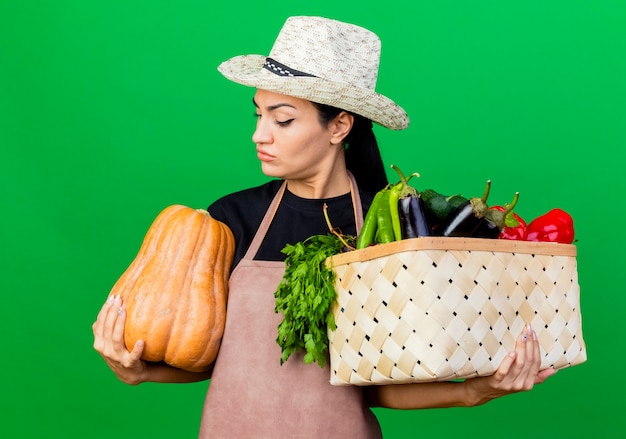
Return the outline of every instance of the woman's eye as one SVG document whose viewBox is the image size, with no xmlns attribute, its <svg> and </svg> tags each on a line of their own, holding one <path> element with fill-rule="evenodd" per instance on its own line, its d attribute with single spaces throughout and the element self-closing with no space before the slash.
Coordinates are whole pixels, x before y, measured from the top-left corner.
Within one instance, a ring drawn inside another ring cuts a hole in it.
<svg viewBox="0 0 626 439">
<path fill-rule="evenodd" d="M 289 118 L 291 119 L 283 120 L 274 120 L 274 123 L 280 127 L 285 127 L 289 125 L 294 119 L 295 118 Z M 255 119 L 259 119 L 263 116 L 262 115 L 254 111 L 253 116 Z"/>
</svg>

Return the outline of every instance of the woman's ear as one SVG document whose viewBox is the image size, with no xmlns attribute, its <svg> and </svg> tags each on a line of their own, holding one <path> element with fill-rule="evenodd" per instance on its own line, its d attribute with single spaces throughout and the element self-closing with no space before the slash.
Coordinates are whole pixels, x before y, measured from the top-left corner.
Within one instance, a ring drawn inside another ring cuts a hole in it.
<svg viewBox="0 0 626 439">
<path fill-rule="evenodd" d="M 354 121 L 354 116 L 345 111 L 341 111 L 333 120 L 330 125 L 331 135 L 331 144 L 337 144 L 342 143 L 345 138 L 349 133 L 352 128 Z"/>
</svg>

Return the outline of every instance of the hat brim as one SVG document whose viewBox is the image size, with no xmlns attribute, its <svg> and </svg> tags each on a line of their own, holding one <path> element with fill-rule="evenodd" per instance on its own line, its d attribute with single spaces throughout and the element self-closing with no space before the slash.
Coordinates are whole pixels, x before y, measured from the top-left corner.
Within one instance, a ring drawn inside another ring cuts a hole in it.
<svg viewBox="0 0 626 439">
<path fill-rule="evenodd" d="M 230 59 L 219 65 L 218 69 L 227 79 L 240 84 L 336 107 L 363 116 L 383 126 L 393 130 L 399 130 L 407 128 L 409 124 L 409 120 L 405 111 L 393 101 L 386 97 L 371 90 L 360 88 L 349 84 L 330 81 L 322 78 L 303 76 L 291 77 L 277 75 L 263 68 L 266 57 L 261 55 L 242 55 Z"/>
</svg>

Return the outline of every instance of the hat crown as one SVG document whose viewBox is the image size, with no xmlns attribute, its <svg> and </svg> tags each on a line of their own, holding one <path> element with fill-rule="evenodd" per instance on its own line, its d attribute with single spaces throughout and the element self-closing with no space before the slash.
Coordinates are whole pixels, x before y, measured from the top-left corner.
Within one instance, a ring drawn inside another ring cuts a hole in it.
<svg viewBox="0 0 626 439">
<path fill-rule="evenodd" d="M 380 59 L 381 42 L 376 34 L 364 28 L 355 25 L 321 17 L 289 17 L 283 26 L 270 52 L 270 57 L 286 66 L 311 75 L 336 82 L 350 84 L 364 89 L 375 90 Z"/>
</svg>

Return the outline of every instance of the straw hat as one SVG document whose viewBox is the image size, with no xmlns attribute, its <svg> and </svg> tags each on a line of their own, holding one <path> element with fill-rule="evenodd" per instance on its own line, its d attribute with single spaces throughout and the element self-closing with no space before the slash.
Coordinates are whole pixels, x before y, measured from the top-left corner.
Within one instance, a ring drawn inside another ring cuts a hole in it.
<svg viewBox="0 0 626 439">
<path fill-rule="evenodd" d="M 288 18 L 280 32 L 268 56 L 256 55 L 237 56 L 222 63 L 217 69 L 228 79 L 241 84 L 332 106 L 358 114 L 390 129 L 398 130 L 406 128 L 409 122 L 406 112 L 389 98 L 375 92 L 380 56 L 381 43 L 377 35 L 362 27 L 326 18 L 298 16 Z"/>
</svg>

